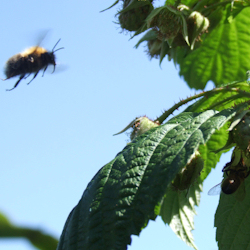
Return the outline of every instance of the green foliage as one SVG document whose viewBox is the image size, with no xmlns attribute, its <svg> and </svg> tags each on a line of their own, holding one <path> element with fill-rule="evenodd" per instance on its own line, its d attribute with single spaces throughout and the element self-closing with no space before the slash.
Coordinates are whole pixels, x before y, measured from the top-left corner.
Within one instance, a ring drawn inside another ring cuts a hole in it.
<svg viewBox="0 0 250 250">
<path fill-rule="evenodd" d="M 250 241 L 250 233 L 249 229 L 250 219 L 250 213 L 249 209 L 250 205 L 250 197 L 249 193 L 250 187 L 250 178 L 246 178 L 243 184 L 245 187 L 247 194 L 244 199 L 245 200 L 239 201 L 237 197 L 239 190 L 237 190 L 235 194 L 231 195 L 226 195 L 223 193 L 221 193 L 219 204 L 216 212 L 215 219 L 215 227 L 217 227 L 216 235 L 216 239 L 220 250 L 225 250 L 229 249 L 234 250 L 239 250 L 237 249 L 245 250 L 249 249 Z"/>
<path fill-rule="evenodd" d="M 216 87 L 232 81 L 245 78 L 245 73 L 250 67 L 250 37 L 250 33 L 248 28 L 250 21 L 250 2 L 242 0 L 236 1 L 224 1 L 204 0 L 200 1 L 194 0 L 171 1 L 167 0 L 164 6 L 155 9 L 151 9 L 141 21 L 136 29 L 133 37 L 145 31 L 147 31 L 136 45 L 136 49 L 142 42 L 147 42 L 147 52 L 151 58 L 159 58 L 160 64 L 166 56 L 175 63 L 179 65 L 179 74 L 183 76 L 190 88 L 200 89 L 204 89 L 208 81 L 213 81 Z M 141 1 L 131 0 L 129 5 L 142 4 L 151 4 L 147 1 Z M 135 18 L 136 13 L 133 13 L 133 21 Z M 152 50 L 152 43 L 155 44 Z"/>
<path fill-rule="evenodd" d="M 212 81 L 217 88 L 197 94 L 179 102 L 165 112 L 154 121 L 148 121 L 145 117 L 136 119 L 124 129 L 133 126 L 134 130 L 131 134 L 131 142 L 109 163 L 102 167 L 90 182 L 81 199 L 69 215 L 64 227 L 57 250 L 101 250 L 124 250 L 131 242 L 131 235 L 139 235 L 142 229 L 159 215 L 186 244 L 197 250 L 192 233 L 194 226 L 195 206 L 199 205 L 203 182 L 220 159 L 222 153 L 236 145 L 244 154 L 244 163 L 249 171 L 250 166 L 249 145 L 249 110 L 250 86 L 245 74 L 250 68 L 250 2 L 242 0 L 235 1 L 195 0 L 167 0 L 164 6 L 153 9 L 152 0 L 117 0 L 108 9 L 122 2 L 122 7 L 117 14 L 121 29 L 133 32 L 133 37 L 145 32 L 134 47 L 138 48 L 141 43 L 147 42 L 147 53 L 150 58 L 158 58 L 160 63 L 167 57 L 179 66 L 179 73 L 185 80 L 190 88 L 204 89 L 208 81 Z M 215 215 L 216 238 L 220 250 L 249 249 L 250 241 L 249 225 L 250 221 L 249 207 L 250 203 L 250 179 L 245 175 L 239 188 L 232 196 L 221 193 L 220 202 Z M 0 214 L 0 237 L 5 238 L 25 237 L 34 247 L 43 250 L 55 250 L 57 245 L 57 239 L 38 230 L 17 226 L 10 222 L 5 215 Z M 169 115 L 183 105 L 196 100 L 182 113 L 169 120 Z M 249 192 L 242 201 L 238 199 L 240 192 Z"/>
<path fill-rule="evenodd" d="M 196 244 L 195 246 L 193 236 L 191 232 L 194 228 L 194 223 L 193 219 L 195 214 L 196 214 L 195 210 L 195 206 L 199 206 L 200 197 L 200 193 L 202 190 L 202 186 L 199 181 L 196 181 L 190 188 L 188 191 L 182 191 L 175 189 L 171 186 L 168 188 L 161 207 L 161 212 L 160 214 L 164 222 L 168 224 L 171 228 L 177 235 L 179 237 L 190 246 L 197 250 Z"/>
<path fill-rule="evenodd" d="M 121 132 L 132 126 L 141 133 L 132 132 L 131 137 L 132 141 L 109 163 L 98 172 L 89 184 L 77 206 L 71 212 L 67 220 L 57 250 L 104 249 L 127 249 L 127 245 L 131 243 L 131 235 L 138 235 L 148 222 L 160 215 L 178 236 L 190 246 L 196 249 L 193 237 L 195 206 L 199 205 L 202 183 L 220 159 L 221 154 L 237 144 L 241 144 L 241 137 L 248 137 L 248 121 L 245 115 L 248 111 L 250 94 L 246 74 L 250 67 L 250 33 L 248 28 L 250 21 L 250 1 L 181 0 L 179 1 L 167 0 L 164 6 L 153 9 L 150 1 L 123 0 L 123 9 L 118 12 L 121 27 L 133 32 L 133 37 L 145 32 L 136 45 L 136 49 L 141 43 L 147 42 L 147 54 L 152 58 L 158 58 L 161 64 L 165 56 L 179 66 L 179 73 L 191 88 L 204 89 L 208 81 L 213 81 L 215 85 L 220 87 L 200 93 L 181 101 L 166 111 L 154 121 L 157 125 L 144 133 L 136 119 Z M 249 244 L 248 223 L 248 209 L 250 196 L 240 203 L 235 198 L 238 192 L 234 195 L 221 195 L 220 204 L 216 213 L 217 240 L 220 249 L 245 249 Z M 182 113 L 169 120 L 169 115 L 181 106 L 193 100 L 197 100 Z M 198 154 L 199 159 L 190 171 L 189 167 Z M 246 150 L 243 165 L 250 158 Z M 248 192 L 250 189 L 249 177 L 246 181 Z M 151 6 L 146 10 L 141 11 L 143 6 Z M 243 146 L 248 149 L 248 139 Z"/>
<path fill-rule="evenodd" d="M 165 194 L 161 208 L 161 212 L 160 214 L 164 222 L 168 224 L 171 228 L 182 240 L 195 249 L 197 249 L 196 245 L 195 247 L 193 236 L 191 231 L 194 229 L 194 224 L 193 220 L 195 213 L 195 205 L 198 206 L 200 199 L 200 193 L 202 190 L 202 186 L 200 177 L 200 173 L 204 166 L 204 162 L 201 156 L 197 151 L 193 159 L 183 168 L 181 172 L 177 174 L 173 182 L 168 186 L 166 194 Z"/>
<path fill-rule="evenodd" d="M 146 226 L 149 220 L 155 219 L 158 214 L 161 203 L 168 187 L 175 177 L 187 164 L 192 158 L 199 146 L 207 143 L 216 130 L 221 128 L 233 117 L 239 112 L 246 108 L 248 104 L 242 104 L 234 108 L 226 109 L 220 112 L 213 110 L 208 110 L 202 113 L 184 112 L 160 126 L 156 127 L 137 137 L 120 152 L 115 159 L 101 169 L 91 181 L 78 204 L 72 211 L 67 220 L 58 246 L 58 250 L 65 249 L 126 249 L 127 245 L 131 243 L 130 235 L 139 235 L 140 231 Z M 191 231 L 193 227 L 192 217 L 194 213 L 194 205 L 198 205 L 200 185 L 195 185 L 190 188 L 190 198 L 187 202 L 181 194 L 180 202 L 174 209 L 179 211 L 179 218 L 175 219 L 165 215 L 163 206 L 160 212 L 166 223 L 172 219 L 174 226 L 177 220 L 181 221 L 183 230 L 180 234 L 187 238 L 193 245 Z M 172 204 L 164 202 L 164 207 L 167 208 Z M 188 204 L 187 209 L 183 207 L 183 204 Z"/>
<path fill-rule="evenodd" d="M 235 82 L 231 83 L 219 88 L 214 89 L 210 91 L 204 92 L 201 99 L 196 102 L 192 105 L 187 108 L 186 111 L 201 112 L 208 109 L 214 109 L 219 111 L 228 108 L 245 101 L 248 101 L 250 97 L 250 91 L 249 93 L 250 87 L 250 85 L 245 81 Z"/>
<path fill-rule="evenodd" d="M 12 224 L 9 220 L 4 214 L 0 213 L 0 238 L 21 238 L 19 237 L 25 238 L 35 247 L 38 249 L 43 250 L 55 250 L 57 246 L 58 242 L 58 240 L 51 236 L 42 232 L 39 230 L 23 227 L 15 226 L 17 225 Z"/>
<path fill-rule="evenodd" d="M 245 8 L 229 23 L 227 20 L 227 13 L 225 9 L 220 21 L 215 28 L 209 31 L 200 47 L 184 56 L 181 55 L 177 57 L 177 61 L 180 66 L 180 75 L 182 75 L 191 88 L 199 89 L 203 89 L 208 81 L 213 81 L 216 86 L 238 79 L 244 79 L 246 72 L 250 67 L 250 62 L 248 59 L 250 56 L 250 33 L 248 32 L 248 28 L 250 20 L 250 8 Z"/>
<path fill-rule="evenodd" d="M 211 169 L 216 167 L 216 165 L 219 161 L 222 153 L 228 151 L 228 150 L 221 151 L 217 152 L 216 151 L 222 148 L 226 143 L 228 139 L 228 133 L 227 129 L 229 124 L 225 124 L 219 131 L 215 131 L 215 133 L 211 136 L 210 140 L 205 144 L 207 145 L 202 145 L 199 147 L 199 151 L 204 161 L 204 167 L 200 177 L 203 182 L 211 171 Z"/>
<path fill-rule="evenodd" d="M 209 80 L 219 87 L 209 91 L 200 93 L 179 102 L 165 112 L 154 121 L 143 123 L 141 118 L 137 118 L 125 128 L 133 127 L 134 131 L 131 135 L 131 142 L 109 163 L 102 167 L 90 182 L 81 199 L 69 215 L 64 227 L 57 250 L 97 250 L 102 249 L 115 250 L 127 249 L 127 245 L 131 244 L 131 235 L 139 235 L 142 229 L 159 215 L 186 244 L 197 250 L 193 237 L 195 206 L 199 205 L 202 183 L 220 159 L 221 154 L 236 144 L 244 151 L 245 157 L 243 163 L 249 161 L 249 119 L 246 115 L 249 109 L 250 87 L 246 79 L 246 73 L 250 68 L 250 34 L 249 30 L 250 16 L 250 1 L 180 0 L 181 1 L 167 0 L 164 6 L 154 9 L 151 0 L 117 0 L 108 9 L 122 2 L 122 7 L 117 14 L 121 28 L 133 32 L 133 37 L 145 32 L 135 47 L 147 42 L 147 54 L 152 58 L 158 58 L 160 63 L 167 57 L 179 66 L 179 74 L 183 76 L 190 88 L 204 89 Z M 238 201 L 237 196 L 245 187 L 250 192 L 250 178 L 246 178 L 234 195 L 221 194 L 220 203 L 217 210 L 215 219 L 216 233 L 219 249 L 249 249 L 250 239 L 248 227 L 250 220 L 249 209 L 250 196 L 246 195 L 245 199 Z M 4 215 L 0 213 L 0 237 L 24 237 L 39 249 L 51 250 L 56 248 L 57 240 L 37 230 L 15 226 Z M 169 115 L 183 105 L 196 100 L 182 113 L 169 120 Z M 198 161 L 194 163 L 194 159 L 198 154 Z M 242 139 L 246 139 L 243 146 Z M 193 162 L 193 168 L 189 169 Z"/>
</svg>

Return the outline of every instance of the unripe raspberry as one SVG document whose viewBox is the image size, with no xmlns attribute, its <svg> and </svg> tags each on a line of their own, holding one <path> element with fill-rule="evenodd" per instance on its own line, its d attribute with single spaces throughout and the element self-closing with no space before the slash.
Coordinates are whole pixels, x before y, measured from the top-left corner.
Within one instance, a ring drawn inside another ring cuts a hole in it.
<svg viewBox="0 0 250 250">
<path fill-rule="evenodd" d="M 152 5 L 151 1 L 139 1 L 135 4 L 132 5 L 135 7 L 131 7 L 131 9 L 126 11 L 126 7 L 130 4 L 131 4 L 132 0 L 125 0 L 123 4 L 123 9 L 124 11 L 120 11 L 119 17 L 119 21 L 122 28 L 127 30 L 130 31 L 136 31 L 143 25 L 145 20 L 149 14 L 153 9 L 153 5 Z"/>
<path fill-rule="evenodd" d="M 177 35 L 180 30 L 182 26 L 181 20 L 180 16 L 173 13 L 179 11 L 173 7 L 168 6 L 164 6 L 156 9 L 152 12 L 147 21 L 148 27 L 154 27 L 158 28 L 161 33 L 164 37 L 166 39 L 172 39 Z M 169 10 L 173 8 L 173 11 Z"/>
</svg>

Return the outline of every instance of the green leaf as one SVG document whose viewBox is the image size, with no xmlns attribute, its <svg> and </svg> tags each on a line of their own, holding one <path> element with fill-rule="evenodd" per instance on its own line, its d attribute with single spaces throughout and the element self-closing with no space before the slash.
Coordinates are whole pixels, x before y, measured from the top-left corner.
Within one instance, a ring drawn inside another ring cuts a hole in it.
<svg viewBox="0 0 250 250">
<path fill-rule="evenodd" d="M 170 5 L 174 6 L 174 5 L 176 1 L 177 0 L 166 0 L 165 3 L 165 5 Z"/>
<path fill-rule="evenodd" d="M 191 231 L 194 229 L 194 223 L 193 219 L 195 214 L 196 214 L 194 205 L 198 206 L 200 199 L 200 193 L 202 190 L 202 185 L 197 180 L 190 188 L 189 190 L 182 191 L 174 189 L 172 186 L 169 187 L 164 198 L 160 214 L 164 222 L 168 224 L 178 237 L 179 237 L 188 245 L 196 249 L 198 249 L 194 243 L 193 235 Z"/>
<path fill-rule="evenodd" d="M 221 129 L 213 134 L 210 139 L 206 144 L 199 147 L 199 151 L 204 161 L 204 166 L 203 170 L 201 174 L 201 180 L 203 181 L 207 177 L 210 172 L 212 168 L 215 168 L 220 159 L 221 154 L 228 151 L 231 148 L 229 147 L 223 150 L 223 148 L 227 143 L 229 134 L 228 130 L 229 126 L 230 125 L 226 124 Z M 187 108 L 185 111 L 200 112 L 209 109 L 213 108 L 218 110 L 222 110 L 228 108 L 245 101 L 250 99 L 246 97 L 240 97 L 233 92 L 219 92 L 212 95 L 214 96 L 205 96 L 195 103 Z M 232 88 L 239 89 L 246 92 L 246 94 L 250 90 L 248 82 L 236 82 L 234 83 L 228 84 L 226 88 Z M 242 111 L 239 116 L 241 117 L 247 111 Z M 234 98 L 235 95 L 238 98 Z M 219 151 L 220 148 L 223 151 Z"/>
<path fill-rule="evenodd" d="M 138 48 L 141 43 L 145 41 L 152 40 L 156 39 L 157 37 L 157 32 L 156 34 L 155 30 L 152 30 L 152 29 L 148 31 L 138 42 L 135 46 L 135 48 Z"/>
<path fill-rule="evenodd" d="M 197 249 L 191 232 L 194 228 L 193 219 L 195 214 L 196 214 L 194 205 L 199 206 L 200 194 L 202 190 L 202 183 L 208 175 L 213 167 L 215 168 L 220 159 L 221 154 L 226 151 L 215 153 L 214 154 L 214 150 L 221 148 L 226 144 L 228 138 L 227 123 L 221 129 L 216 131 L 206 143 L 199 146 L 199 152 L 202 157 L 204 161 L 204 167 L 201 173 L 200 178 L 192 185 L 188 191 L 182 191 L 171 188 L 169 188 L 165 196 L 161 210 L 161 215 L 164 222 L 169 224 L 172 230 L 188 245 L 196 249 Z M 172 204 L 172 206 L 167 206 L 167 204 Z"/>
<path fill-rule="evenodd" d="M 12 224 L 6 216 L 1 213 L 0 214 L 0 238 L 14 238 L 19 237 L 25 238 L 30 241 L 31 244 L 35 247 L 41 250 L 55 250 L 57 246 L 58 242 L 58 240 L 53 237 L 38 230 L 25 227 L 20 227 Z"/>
<path fill-rule="evenodd" d="M 212 168 L 215 168 L 220 159 L 222 153 L 227 152 L 229 149 L 218 152 L 215 153 L 215 151 L 220 149 L 221 148 L 227 143 L 229 132 L 227 131 L 228 127 L 228 124 L 226 124 L 219 130 L 215 131 L 215 133 L 214 133 L 206 144 L 199 147 L 199 151 L 204 161 L 204 167 L 200 177 L 203 182 L 211 171 Z"/>
<path fill-rule="evenodd" d="M 201 174 L 201 179 L 202 181 L 207 177 L 211 170 L 211 169 L 216 167 L 217 162 L 219 162 L 221 154 L 228 151 L 232 145 L 224 149 L 223 148 L 227 143 L 229 134 L 228 130 L 230 125 L 226 124 L 221 129 L 213 134 L 210 139 L 206 144 L 199 147 L 199 151 L 204 161 L 204 166 L 203 170 Z M 230 92 L 222 92 L 214 93 L 213 96 L 205 96 L 195 103 L 187 108 L 186 111 L 199 112 L 209 109 L 213 108 L 218 110 L 222 110 L 228 108 L 245 101 L 250 99 L 246 97 L 239 97 L 238 94 L 228 91 Z M 235 83 L 228 84 L 225 88 L 232 88 L 239 89 L 248 93 L 250 89 L 248 82 L 233 82 Z M 240 118 L 246 111 L 243 111 L 239 114 Z"/>
<path fill-rule="evenodd" d="M 178 62 L 180 65 L 180 73 L 188 83 L 189 87 L 197 89 L 204 89 L 208 81 L 213 81 L 216 86 L 239 79 L 245 79 L 246 71 L 250 69 L 250 34 L 249 30 L 250 16 L 250 8 L 245 8 L 229 23 L 224 21 L 227 16 L 226 11 L 224 11 L 220 22 L 206 37 L 200 47 L 189 53 L 186 57 L 178 56 Z"/>
<path fill-rule="evenodd" d="M 139 235 L 141 229 L 145 227 L 150 219 L 155 219 L 158 214 L 159 205 L 166 191 L 168 185 L 175 177 L 178 172 L 186 165 L 200 145 L 206 143 L 214 132 L 221 127 L 241 110 L 247 106 L 245 104 L 237 107 L 219 112 L 212 110 L 201 113 L 184 112 L 169 121 L 165 124 L 152 129 L 137 137 L 130 143 L 117 155 L 115 159 L 103 167 L 95 176 L 89 184 L 77 206 L 72 211 L 67 220 L 58 245 L 58 250 L 103 249 L 117 249 L 122 250 L 127 248 L 127 245 L 131 243 L 131 234 Z"/>
<path fill-rule="evenodd" d="M 223 87 L 225 91 L 219 91 L 216 93 L 210 93 L 209 95 L 209 90 L 206 95 L 192 105 L 188 107 L 185 111 L 188 112 L 190 111 L 195 112 L 201 112 L 205 110 L 212 109 L 218 110 L 219 111 L 233 106 L 238 104 L 249 100 L 250 96 L 248 96 L 250 89 L 250 85 L 245 81 L 241 82 L 235 82 L 228 84 L 227 85 Z M 238 93 L 237 93 L 233 91 L 226 91 L 231 89 L 236 89 L 240 90 L 242 94 L 240 97 Z"/>
<path fill-rule="evenodd" d="M 160 62 L 159 60 L 160 66 L 162 61 L 169 51 L 170 48 L 168 42 L 164 41 L 162 43 L 160 55 Z"/>
<path fill-rule="evenodd" d="M 181 4 L 188 5 L 186 6 L 193 7 L 196 3 L 197 5 L 197 0 L 181 0 Z"/>
<path fill-rule="evenodd" d="M 249 211 L 250 203 L 250 179 L 248 176 L 242 185 L 245 185 L 246 191 L 246 195 L 244 201 L 237 201 L 237 192 L 231 195 L 226 195 L 223 193 L 221 193 L 219 204 L 216 212 L 215 219 L 215 227 L 217 227 L 216 234 L 216 238 L 220 250 L 245 250 L 249 249 L 250 241 L 250 232 L 249 228 L 250 222 L 250 209 Z"/>
<path fill-rule="evenodd" d="M 243 1 L 239 2 L 235 1 L 232 1 L 231 6 L 228 6 L 227 11 L 227 20 L 230 24 L 234 18 L 246 7 L 249 7 L 250 5 L 249 1 Z"/>
<path fill-rule="evenodd" d="M 103 12 L 115 6 L 119 1 L 120 0 L 116 0 L 111 6 L 99 12 Z"/>
<path fill-rule="evenodd" d="M 191 186 L 189 190 L 181 191 L 170 187 L 167 192 L 164 198 L 163 203 L 161 210 L 161 215 L 164 222 L 169 224 L 172 230 L 188 245 L 197 250 L 191 231 L 195 229 L 194 228 L 193 220 L 196 213 L 194 205 L 198 206 L 200 199 L 200 193 L 202 190 L 202 183 L 206 178 L 210 172 L 212 168 L 215 168 L 220 159 L 221 154 L 226 151 L 214 153 L 214 151 L 221 148 L 226 144 L 228 138 L 227 123 L 221 129 L 216 131 L 206 143 L 199 146 L 199 152 L 202 157 L 204 161 L 204 166 L 200 176 L 199 180 L 195 181 Z M 172 204 L 172 206 L 167 207 L 167 204 Z"/>
</svg>

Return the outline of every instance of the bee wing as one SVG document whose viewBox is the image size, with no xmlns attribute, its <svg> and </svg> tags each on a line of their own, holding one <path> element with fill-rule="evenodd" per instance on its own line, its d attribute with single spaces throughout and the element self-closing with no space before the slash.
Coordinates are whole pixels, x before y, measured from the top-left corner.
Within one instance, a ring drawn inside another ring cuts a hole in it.
<svg viewBox="0 0 250 250">
<path fill-rule="evenodd" d="M 39 34 L 35 37 L 37 37 L 36 40 L 36 44 L 35 42 L 36 46 L 34 47 L 34 51 L 31 53 L 34 53 L 37 49 L 38 48 L 39 48 L 42 42 L 48 34 L 49 32 L 49 30 L 47 29 L 45 30 L 39 30 Z"/>
<path fill-rule="evenodd" d="M 217 195 L 221 193 L 221 183 L 218 184 L 210 189 L 208 192 L 208 195 Z"/>
<path fill-rule="evenodd" d="M 37 36 L 37 43 L 36 41 L 37 47 L 41 45 L 42 42 L 48 34 L 49 32 L 49 30 L 40 30 L 38 35 Z"/>
</svg>

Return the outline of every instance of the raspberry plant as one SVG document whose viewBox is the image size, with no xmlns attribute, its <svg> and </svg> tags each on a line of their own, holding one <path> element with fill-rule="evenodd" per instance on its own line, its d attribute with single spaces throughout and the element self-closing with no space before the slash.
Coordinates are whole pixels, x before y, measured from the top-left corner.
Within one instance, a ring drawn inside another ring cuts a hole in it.
<svg viewBox="0 0 250 250">
<path fill-rule="evenodd" d="M 250 167 L 249 124 L 250 91 L 246 73 L 250 68 L 250 1 L 180 0 L 168 0 L 163 7 L 154 8 L 151 0 L 117 0 L 111 7 L 121 3 L 117 16 L 122 30 L 128 30 L 134 40 L 139 36 L 136 47 L 145 44 L 147 48 L 146 52 L 151 58 L 159 59 L 160 63 L 167 57 L 179 66 L 179 74 L 183 76 L 189 87 L 203 90 L 209 80 L 216 86 L 212 90 L 200 93 L 179 102 L 152 121 L 145 117 L 135 118 L 121 133 L 132 126 L 131 142 L 110 162 L 102 167 L 90 182 L 78 204 L 74 207 L 65 224 L 57 250 L 104 249 L 127 249 L 127 245 L 131 243 L 131 235 L 139 235 L 148 222 L 160 216 L 185 243 L 197 250 L 192 234 L 194 226 L 193 219 L 195 212 L 195 206 L 199 205 L 203 182 L 218 162 L 222 153 L 236 146 L 239 157 L 232 156 L 231 163 L 236 161 L 235 167 L 240 162 L 247 171 Z M 233 194 L 227 195 L 222 193 L 215 218 L 215 225 L 217 229 L 216 238 L 219 249 L 249 249 L 250 241 L 249 219 L 250 189 L 250 178 L 245 176 L 244 183 L 247 192 L 244 200 L 238 201 Z M 183 112 L 170 119 L 169 115 L 183 105 L 192 101 L 191 105 Z"/>
</svg>

